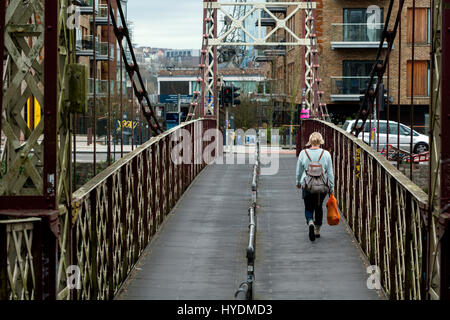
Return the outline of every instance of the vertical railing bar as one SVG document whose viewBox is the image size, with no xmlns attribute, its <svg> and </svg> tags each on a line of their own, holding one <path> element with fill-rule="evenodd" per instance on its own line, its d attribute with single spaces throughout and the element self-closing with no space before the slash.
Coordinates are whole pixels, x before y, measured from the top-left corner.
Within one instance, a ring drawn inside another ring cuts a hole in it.
<svg viewBox="0 0 450 320">
<path fill-rule="evenodd" d="M 122 236 L 121 234 L 122 240 L 122 271 L 123 280 L 125 279 L 125 275 L 123 273 L 125 271 L 128 269 L 128 262 L 127 253 L 129 249 L 128 245 L 127 228 L 127 219 L 128 209 L 127 202 L 128 204 L 127 197 L 128 192 L 127 175 L 127 168 L 128 167 L 124 166 L 120 168 L 120 183 L 122 187 L 122 195 L 121 208 L 120 215 L 121 213 L 120 221 L 122 228 Z"/>
<path fill-rule="evenodd" d="M 135 132 L 134 127 L 135 117 L 134 98 L 134 90 L 131 90 L 131 130 L 132 133 L 131 136 L 132 143 L 131 150 L 134 151 L 135 143 L 135 136 L 134 138 Z M 130 76 L 130 82 L 133 83 L 134 79 Z"/>
<path fill-rule="evenodd" d="M 123 61 L 122 57 L 119 57 L 120 63 L 120 117 L 121 121 L 120 122 L 121 142 L 121 157 L 122 159 L 124 155 L 123 144 Z M 117 39 L 118 43 L 119 41 L 121 42 L 123 41 L 121 37 L 120 39 L 121 40 Z M 123 44 L 121 43 L 119 46 L 120 46 Z M 117 54 L 117 50 L 116 53 L 114 54 Z"/>
<path fill-rule="evenodd" d="M 131 164 L 133 166 L 131 167 L 133 180 L 132 188 L 133 188 L 132 192 L 132 196 L 134 216 L 133 222 L 134 222 L 133 228 L 134 228 L 133 236 L 134 244 L 133 243 L 134 249 L 134 255 L 133 260 L 135 261 L 138 259 L 140 251 L 139 242 L 139 223 L 142 213 L 140 209 L 138 198 L 139 178 L 140 173 L 138 169 L 138 157 L 134 157 Z"/>
<path fill-rule="evenodd" d="M 99 205 L 97 202 L 97 194 L 98 190 L 94 189 L 89 195 L 90 199 L 90 213 L 91 211 L 90 220 L 89 240 L 90 252 L 90 257 L 86 257 L 86 259 L 90 259 L 92 268 L 91 273 L 90 282 L 91 280 L 91 288 L 90 299 L 98 300 L 99 289 L 98 284 L 98 275 L 99 271 L 97 257 L 98 244 L 97 233 L 97 206 Z"/>
<path fill-rule="evenodd" d="M 108 246 L 108 252 L 107 275 L 107 279 L 104 280 L 108 282 L 108 290 L 107 295 L 108 299 L 112 299 L 114 295 L 115 288 L 114 287 L 114 270 L 113 257 L 115 251 L 119 250 L 119 248 L 114 247 L 113 236 L 114 232 L 113 225 L 113 214 L 114 210 L 113 205 L 114 204 L 113 197 L 113 189 L 114 185 L 113 180 L 113 175 L 107 178 L 106 184 L 107 190 L 107 201 L 108 205 L 106 226 L 107 230 L 106 234 Z"/>
<path fill-rule="evenodd" d="M 170 155 L 170 136 L 168 136 L 164 139 L 165 151 L 165 159 L 164 163 L 165 163 L 166 184 L 165 188 L 166 198 L 166 210 L 165 215 L 167 215 L 170 211 L 172 203 L 171 202 L 173 198 L 171 196 L 171 183 L 170 170 L 171 166 Z"/>
<path fill-rule="evenodd" d="M 163 145 L 163 141 L 162 139 L 158 141 L 158 165 L 157 163 L 159 170 L 159 198 L 158 196 L 159 202 L 159 219 L 158 223 L 160 226 L 163 221 L 165 213 L 164 210 L 164 200 L 165 202 L 164 195 L 164 176 L 165 172 L 163 172 L 163 148 L 162 143 Z"/>
<path fill-rule="evenodd" d="M 395 190 L 397 187 L 397 183 L 393 177 L 389 177 L 391 190 L 390 189 L 391 201 L 390 224 L 390 233 L 392 241 L 391 242 L 391 249 L 389 257 L 390 261 L 389 263 L 390 269 L 390 286 L 389 299 L 394 300 L 397 294 L 396 290 L 396 286 L 395 269 L 398 264 L 398 261 L 396 261 L 396 248 L 397 244 L 394 237 L 395 233 L 395 226 L 398 219 L 398 209 L 397 203 L 398 199 Z"/>
<path fill-rule="evenodd" d="M 157 168 L 156 166 L 158 165 L 156 159 L 157 159 L 156 154 L 156 144 L 158 143 L 154 143 L 151 147 L 151 171 L 152 177 L 151 181 L 152 195 L 152 204 L 151 202 L 152 212 L 153 232 L 156 232 L 158 228 L 157 205 L 158 205 L 156 199 L 160 200 L 159 199 L 159 188 L 156 188 L 156 174 Z"/>
<path fill-rule="evenodd" d="M 414 153 L 413 146 L 413 140 L 414 118 L 414 75 L 415 53 L 415 19 L 416 1 L 412 0 L 412 33 L 411 56 L 411 97 L 410 120 L 410 128 L 411 132 L 410 141 L 410 155 L 409 159 L 410 163 L 410 180 L 413 181 L 413 151 Z"/>
<path fill-rule="evenodd" d="M 400 35 L 396 38 L 400 39 L 398 41 L 399 52 L 398 65 L 398 76 L 397 97 L 397 102 L 398 100 L 397 109 L 397 144 L 398 154 L 396 158 L 397 158 L 397 168 L 399 171 L 400 167 L 400 156 L 399 158 L 400 152 L 400 119 L 401 97 L 401 85 L 402 63 L 401 56 L 402 50 L 402 40 L 401 42 L 402 36 L 402 19 L 399 19 L 398 24 L 398 33 Z"/>
<path fill-rule="evenodd" d="M 9 296 L 8 289 L 8 274 L 7 269 L 8 263 L 8 259 L 7 236 L 8 238 L 7 229 L 7 224 L 0 224 L 0 300 L 8 300 Z M 37 273 L 35 278 L 40 280 L 37 282 L 42 282 L 42 278 L 37 278 Z M 33 260 L 43 260 L 38 258 L 37 258 Z M 36 255 L 35 257 L 40 257 L 40 255 Z M 37 249 L 39 248 L 34 247 Z"/>
<path fill-rule="evenodd" d="M 0 32 L 3 36 L 0 36 L 0 57 L 4 57 L 4 48 L 5 50 L 4 43 L 5 23 L 6 1 L 0 5 Z M 1 116 L 3 111 L 2 106 L 3 108 L 3 94 L 0 94 L 0 150 L 2 146 L 2 139 L 1 141 L 2 131 L 2 120 Z M 3 62 L 1 63 L 0 64 L 0 88 L 3 92 L 4 85 L 3 78 L 4 66 Z"/>
<path fill-rule="evenodd" d="M 142 177 L 142 181 L 143 185 L 142 187 L 143 207 L 144 211 L 142 212 L 143 218 L 143 226 L 144 230 L 141 232 L 144 232 L 144 240 L 145 238 L 144 248 L 149 243 L 150 235 L 150 229 L 149 231 L 150 224 L 148 218 L 150 209 L 149 203 L 148 174 L 149 174 L 148 170 L 149 166 L 148 157 L 148 152 L 147 150 L 142 153 L 142 161 L 141 165 L 143 166 Z"/>
<path fill-rule="evenodd" d="M 94 65 L 93 72 L 93 120 L 92 118 L 93 124 L 93 174 L 95 177 L 97 173 L 96 162 L 97 158 L 96 157 L 96 120 L 97 122 L 96 113 L 96 104 L 97 82 L 97 64 L 96 53 L 97 45 L 96 41 L 97 33 L 96 12 L 96 1 L 93 1 L 93 24 L 92 22 L 93 28 L 93 67 Z"/>
<path fill-rule="evenodd" d="M 412 300 L 413 298 L 410 292 L 412 289 L 412 283 L 414 280 L 412 276 L 412 270 L 413 266 L 411 263 L 411 257 L 412 253 L 410 250 L 412 239 L 412 235 L 411 231 L 412 221 L 411 217 L 412 215 L 412 198 L 410 193 L 405 190 L 405 234 L 405 243 L 404 247 L 405 261 L 405 279 L 404 296 L 406 300 Z"/>
<path fill-rule="evenodd" d="M 110 46 L 111 40 L 111 27 L 110 6 L 111 8 L 110 0 L 107 0 L 107 25 L 108 23 L 107 30 L 108 33 L 107 38 L 107 49 L 108 71 L 108 87 L 107 85 L 108 91 L 108 125 L 107 129 L 108 133 L 107 144 L 108 142 L 108 148 L 107 152 L 108 158 L 107 162 L 109 167 L 111 164 L 111 58 Z"/>
<path fill-rule="evenodd" d="M 386 143 L 384 147 L 386 160 L 387 159 L 389 159 L 389 155 L 388 148 L 389 144 L 390 124 L 390 77 L 390 56 L 388 56 L 387 65 L 387 88 L 386 93 L 387 97 L 386 106 L 387 109 L 386 114 L 387 121 L 386 134 Z"/>
</svg>

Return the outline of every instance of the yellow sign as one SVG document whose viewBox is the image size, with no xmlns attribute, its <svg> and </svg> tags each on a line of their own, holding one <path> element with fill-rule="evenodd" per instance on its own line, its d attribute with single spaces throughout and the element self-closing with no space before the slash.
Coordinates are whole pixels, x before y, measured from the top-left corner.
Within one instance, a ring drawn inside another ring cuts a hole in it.
<svg viewBox="0 0 450 320">
<path fill-rule="evenodd" d="M 121 129 L 121 127 L 130 129 L 134 129 L 138 126 L 138 122 L 129 120 L 131 121 L 124 120 L 121 122 L 120 120 L 117 120 L 118 125 L 117 130 L 118 131 L 122 130 Z M 121 124 L 122 123 L 122 126 Z"/>
<path fill-rule="evenodd" d="M 32 130 L 37 127 L 41 119 L 41 107 L 37 100 L 37 99 L 32 96 L 30 96 L 27 101 L 27 123 L 28 127 Z"/>
<path fill-rule="evenodd" d="M 356 178 L 358 178 L 359 179 L 361 175 L 361 150 L 362 149 L 358 148 L 356 150 Z"/>
</svg>

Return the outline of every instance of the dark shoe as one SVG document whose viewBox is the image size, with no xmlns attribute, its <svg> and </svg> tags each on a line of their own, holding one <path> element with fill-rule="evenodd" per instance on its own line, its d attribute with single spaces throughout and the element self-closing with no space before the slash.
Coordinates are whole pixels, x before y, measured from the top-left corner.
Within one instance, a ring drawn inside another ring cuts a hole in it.
<svg viewBox="0 0 450 320">
<path fill-rule="evenodd" d="M 320 238 L 320 227 L 319 225 L 315 225 L 315 236 L 316 238 Z"/>
<path fill-rule="evenodd" d="M 309 238 L 311 241 L 315 241 L 316 236 L 315 235 L 315 227 L 313 222 L 311 220 L 309 223 Z"/>
</svg>

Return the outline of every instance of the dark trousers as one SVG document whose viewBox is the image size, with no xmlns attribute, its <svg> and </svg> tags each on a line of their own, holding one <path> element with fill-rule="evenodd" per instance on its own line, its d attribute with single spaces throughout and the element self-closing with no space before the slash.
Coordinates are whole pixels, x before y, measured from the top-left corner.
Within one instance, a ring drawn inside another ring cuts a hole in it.
<svg viewBox="0 0 450 320">
<path fill-rule="evenodd" d="M 303 189 L 303 196 L 305 207 L 305 213 L 306 223 L 308 224 L 310 220 L 313 220 L 315 225 L 320 226 L 322 225 L 323 217 L 323 202 L 327 194 L 326 193 L 318 194 L 312 194 Z"/>
</svg>

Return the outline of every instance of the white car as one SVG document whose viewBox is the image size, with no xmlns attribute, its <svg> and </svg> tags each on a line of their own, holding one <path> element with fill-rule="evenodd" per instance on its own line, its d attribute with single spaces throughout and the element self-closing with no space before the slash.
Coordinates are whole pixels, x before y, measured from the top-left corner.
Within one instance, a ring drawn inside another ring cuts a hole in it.
<svg viewBox="0 0 450 320">
<path fill-rule="evenodd" d="M 411 129 L 406 125 L 393 121 L 389 121 L 389 141 L 387 141 L 387 120 L 379 120 L 379 149 L 380 151 L 388 144 L 390 144 L 397 148 L 398 143 L 398 130 L 400 130 L 400 149 L 410 152 Z M 365 124 L 364 129 L 357 137 L 361 140 L 364 134 L 364 138 L 363 141 L 369 144 L 369 138 L 373 148 L 377 149 L 377 121 L 372 121 L 371 125 L 372 129 L 370 131 L 370 120 L 367 120 Z M 417 154 L 429 151 L 429 137 L 413 130 L 413 153 Z M 343 124 L 343 129 L 348 132 L 351 132 L 356 120 L 348 120 Z M 362 124 L 361 119 L 357 123 Z M 368 134 L 372 131 L 372 135 Z"/>
</svg>

